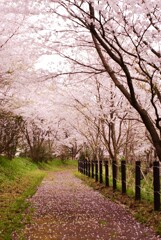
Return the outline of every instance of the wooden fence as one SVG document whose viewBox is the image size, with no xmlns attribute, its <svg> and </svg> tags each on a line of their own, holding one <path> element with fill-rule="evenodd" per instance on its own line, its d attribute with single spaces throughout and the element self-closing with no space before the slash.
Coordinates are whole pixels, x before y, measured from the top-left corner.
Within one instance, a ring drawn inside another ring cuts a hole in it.
<svg viewBox="0 0 161 240">
<path fill-rule="evenodd" d="M 119 186 L 121 190 L 122 194 L 127 194 L 127 180 L 128 178 L 127 173 L 130 174 L 127 171 L 127 165 L 125 160 L 122 160 L 120 164 L 118 166 L 115 160 L 111 163 L 108 161 L 89 161 L 85 160 L 83 161 L 78 161 L 78 171 L 88 176 L 88 177 L 92 177 L 97 183 L 98 181 L 102 184 L 105 184 L 106 187 L 112 186 L 114 191 L 119 188 L 118 187 L 117 185 L 119 182 Z M 158 161 L 154 161 L 153 164 L 153 170 L 150 176 L 151 178 L 151 185 L 153 186 L 148 186 L 149 182 L 147 184 L 147 190 L 146 188 L 147 194 L 151 194 L 152 194 L 154 202 L 154 210 L 159 211 L 161 203 L 160 200 L 160 166 Z M 135 167 L 132 168 L 132 165 L 130 165 L 131 171 L 133 173 L 133 182 L 134 194 L 135 200 L 141 200 L 142 190 L 143 190 L 142 185 L 142 181 L 147 178 L 144 175 L 140 160 L 135 162 Z M 150 192 L 149 188 L 150 190 L 151 188 L 151 193 Z M 132 178 L 130 178 L 130 182 L 131 180 Z M 129 190 L 130 186 L 128 186 Z"/>
</svg>

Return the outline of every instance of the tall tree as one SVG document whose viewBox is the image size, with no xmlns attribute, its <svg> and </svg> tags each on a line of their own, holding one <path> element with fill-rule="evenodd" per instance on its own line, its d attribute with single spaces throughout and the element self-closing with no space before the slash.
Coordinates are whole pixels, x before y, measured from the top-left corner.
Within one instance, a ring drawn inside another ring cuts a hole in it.
<svg viewBox="0 0 161 240">
<path fill-rule="evenodd" d="M 161 162 L 161 140 L 160 135 L 161 131 L 160 100 L 160 51 L 159 46 L 160 40 L 160 13 L 161 9 L 159 1 L 144 1 L 136 0 L 132 2 L 128 0 L 124 0 L 123 2 L 103 1 L 72 1 L 67 0 L 63 1 L 55 1 L 61 8 L 57 8 L 55 12 L 64 19 L 68 19 L 68 24 L 76 29 L 80 28 L 88 30 L 91 35 L 92 40 L 104 70 L 126 98 L 134 109 L 136 110 L 150 135 L 158 157 Z M 149 95 L 149 103 L 151 111 L 149 112 L 147 107 L 144 104 L 143 95 Z M 76 30 L 77 38 L 80 38 L 77 32 Z"/>
</svg>

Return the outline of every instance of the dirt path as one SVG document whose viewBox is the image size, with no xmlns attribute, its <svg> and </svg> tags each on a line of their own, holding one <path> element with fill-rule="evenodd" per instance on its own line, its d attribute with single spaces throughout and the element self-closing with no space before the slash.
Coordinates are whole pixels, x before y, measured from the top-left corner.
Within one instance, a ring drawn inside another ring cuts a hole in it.
<svg viewBox="0 0 161 240">
<path fill-rule="evenodd" d="M 35 209 L 35 211 L 31 225 L 26 226 L 25 233 L 26 238 L 24 239 L 31 240 L 39 239 L 46 240 L 100 240 L 152 240 L 161 239 L 161 238 L 155 236 L 152 231 L 135 221 L 123 207 L 104 198 L 99 192 L 95 191 L 87 186 L 85 186 L 81 180 L 74 177 L 70 171 L 59 172 L 51 174 L 43 181 L 36 194 L 32 197 L 31 202 Z"/>
</svg>

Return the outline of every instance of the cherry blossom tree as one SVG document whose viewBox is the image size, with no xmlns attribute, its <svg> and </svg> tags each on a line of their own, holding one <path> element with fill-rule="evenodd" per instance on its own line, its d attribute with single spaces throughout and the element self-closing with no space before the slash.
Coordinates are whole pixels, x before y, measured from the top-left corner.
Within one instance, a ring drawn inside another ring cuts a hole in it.
<svg viewBox="0 0 161 240">
<path fill-rule="evenodd" d="M 10 109 L 16 114 L 22 115 L 30 125 L 28 129 L 36 122 L 36 128 L 41 129 L 41 124 L 37 119 L 42 119 L 53 132 L 54 151 L 58 156 L 64 149 L 74 157 L 80 150 L 86 142 L 91 152 L 99 157 L 100 148 L 109 154 L 112 159 L 116 159 L 123 155 L 127 158 L 137 153 L 137 147 L 143 152 L 148 152 L 152 143 L 156 150 L 158 157 L 161 157 L 160 130 L 160 48 L 160 20 L 159 15 L 160 3 L 151 1 L 127 0 L 117 3 L 110 1 L 79 1 L 72 0 L 22 1 L 1 2 L 5 15 L 1 12 L 0 18 L 1 26 L 1 46 L 0 56 L 3 61 L 1 72 L 2 78 L 0 89 L 2 93 L 2 100 L 6 103 L 6 109 Z M 141 141 L 144 137 L 146 143 L 143 148 Z"/>
<path fill-rule="evenodd" d="M 122 2 L 116 3 L 112 1 L 71 1 L 65 0 L 67 1 L 51 1 L 52 5 L 51 10 L 58 15 L 62 17 L 62 20 L 66 20 L 66 25 L 70 26 L 66 31 L 66 36 L 67 38 L 71 28 L 72 35 L 74 31 L 76 36 L 75 41 L 79 39 L 79 44 L 84 36 L 84 43 L 90 47 L 94 47 L 99 57 L 99 62 L 104 70 L 131 105 L 136 110 L 149 133 L 159 159 L 161 160 L 160 125 L 160 51 L 159 47 L 160 43 L 160 1 L 142 1 L 136 0 L 132 2 L 128 0 Z M 76 63 L 78 58 L 73 54 L 71 55 L 67 57 Z M 144 105 L 145 96 L 149 96 L 148 104 Z M 84 62 L 86 69 L 93 66 Z M 79 62 L 79 66 L 84 64 L 83 62 Z M 89 36 L 91 36 L 91 39 L 88 43 Z M 83 48 L 83 43 L 80 47 Z"/>
</svg>

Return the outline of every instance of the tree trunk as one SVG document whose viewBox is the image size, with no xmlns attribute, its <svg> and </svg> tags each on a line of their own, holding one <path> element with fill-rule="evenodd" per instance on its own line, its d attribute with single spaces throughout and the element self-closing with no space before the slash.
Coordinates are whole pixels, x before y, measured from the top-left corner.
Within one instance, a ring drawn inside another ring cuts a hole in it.
<svg viewBox="0 0 161 240">
<path fill-rule="evenodd" d="M 120 90 L 129 102 L 136 110 L 139 114 L 146 128 L 150 134 L 153 144 L 156 150 L 157 155 L 160 161 L 161 161 L 161 143 L 159 135 L 149 115 L 145 109 L 138 103 L 135 97 L 134 92 L 131 95 L 126 89 L 121 83 L 117 77 L 112 69 L 107 62 L 97 41 L 97 34 L 96 37 L 92 30 L 91 32 L 92 36 L 92 37 L 98 54 L 100 58 L 105 69 L 114 83 Z M 99 42 L 99 39 L 98 40 Z M 100 43 L 101 45 L 101 42 Z"/>
</svg>

